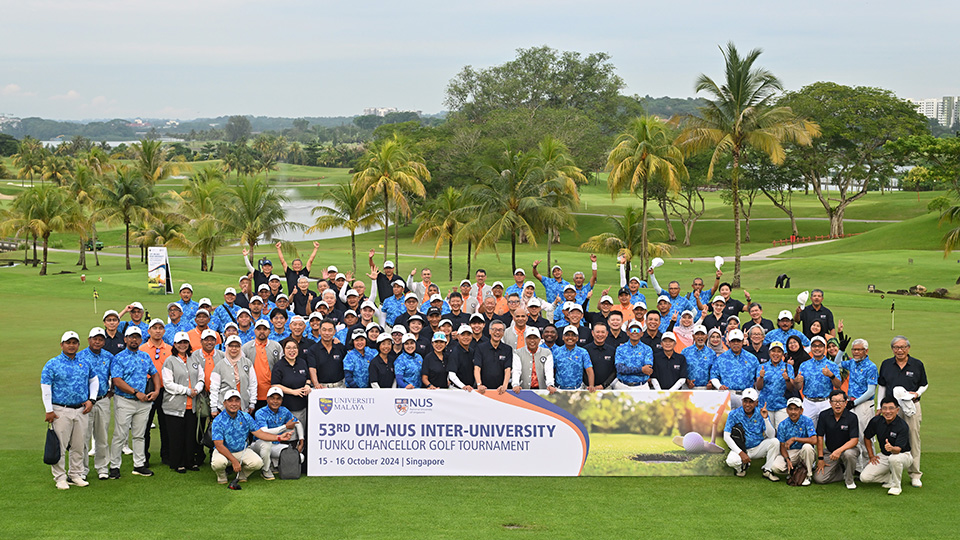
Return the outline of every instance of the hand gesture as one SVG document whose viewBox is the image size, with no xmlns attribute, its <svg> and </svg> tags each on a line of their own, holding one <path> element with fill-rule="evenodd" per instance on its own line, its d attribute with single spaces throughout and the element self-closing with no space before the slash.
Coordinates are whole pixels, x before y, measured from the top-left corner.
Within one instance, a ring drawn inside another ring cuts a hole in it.
<svg viewBox="0 0 960 540">
<path fill-rule="evenodd" d="M 318 241 L 314 241 L 313 244 L 313 246 L 315 250 L 319 248 L 320 245 Z"/>
<path fill-rule="evenodd" d="M 746 290 L 744 290 L 744 295 L 745 297 L 748 301 L 749 302 L 751 301 L 751 297 L 748 291 Z"/>
<path fill-rule="evenodd" d="M 368 253 L 368 257 L 371 259 L 373 258 L 376 253 L 374 249 L 370 249 Z"/>
<path fill-rule="evenodd" d="M 619 255 L 617 260 L 620 265 L 625 264 L 626 260 L 626 257 L 623 255 Z"/>
<path fill-rule="evenodd" d="M 822 374 L 827 377 L 831 379 L 835 376 L 834 375 L 831 370 L 827 367 L 822 368 Z"/>
<path fill-rule="evenodd" d="M 416 267 L 412 267 L 414 268 L 411 268 L 410 274 L 409 274 L 411 277 L 415 275 L 416 271 Z"/>
<path fill-rule="evenodd" d="M 345 275 L 346 281 L 349 282 L 353 280 L 354 275 L 352 271 L 348 271 Z"/>
<path fill-rule="evenodd" d="M 601 296 L 605 296 L 609 294 L 609 288 L 605 288 L 601 293 Z"/>
<path fill-rule="evenodd" d="M 765 367 L 761 367 L 758 373 L 758 377 L 760 378 L 764 378 L 765 376 Z"/>
<path fill-rule="evenodd" d="M 885 450 L 889 451 L 887 452 L 892 452 L 894 448 L 893 445 L 891 445 L 889 441 L 886 441 L 884 445 Z"/>
<path fill-rule="evenodd" d="M 282 247 L 282 241 L 277 241 L 275 245 L 275 246 L 279 251 Z"/>
<path fill-rule="evenodd" d="M 674 311 L 671 317 L 671 322 L 676 322 L 678 317 L 678 316 L 677 312 Z"/>
<path fill-rule="evenodd" d="M 648 274 L 652 276 L 655 272 L 653 267 L 651 266 L 648 270 Z"/>
<path fill-rule="evenodd" d="M 761 409 L 761 415 L 764 419 L 768 418 L 768 410 L 766 406 L 766 403 L 764 403 L 764 405 Z"/>
<path fill-rule="evenodd" d="M 838 328 L 838 332 L 843 332 L 844 326 L 844 321 L 845 320 L 841 319 L 840 320 L 837 327 Z"/>
<path fill-rule="evenodd" d="M 375 266 L 371 267 L 371 272 L 366 275 L 372 279 L 376 279 L 379 272 L 378 268 Z"/>
<path fill-rule="evenodd" d="M 591 262 L 597 262 L 597 257 L 595 254 L 591 254 L 590 257 Z"/>
<path fill-rule="evenodd" d="M 538 259 L 533 262 L 532 266 L 535 268 L 541 263 L 541 260 Z"/>
<path fill-rule="evenodd" d="M 247 248 L 243 248 L 245 249 L 242 249 L 242 253 L 245 257 L 249 255 L 249 251 Z"/>
<path fill-rule="evenodd" d="M 787 381 L 789 380 L 789 376 L 786 370 L 785 369 L 782 373 L 782 376 L 785 381 Z"/>
<path fill-rule="evenodd" d="M 289 429 L 293 429 L 295 425 L 295 420 L 291 419 L 285 423 L 284 427 L 289 430 Z"/>
</svg>

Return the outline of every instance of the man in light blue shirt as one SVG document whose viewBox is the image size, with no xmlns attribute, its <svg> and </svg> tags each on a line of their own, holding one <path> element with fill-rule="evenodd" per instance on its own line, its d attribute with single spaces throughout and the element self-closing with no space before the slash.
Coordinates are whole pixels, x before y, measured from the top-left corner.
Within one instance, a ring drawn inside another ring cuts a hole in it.
<svg viewBox="0 0 960 540">
<path fill-rule="evenodd" d="M 730 449 L 726 459 L 727 465 L 734 469 L 737 477 L 744 477 L 753 459 L 764 457 L 765 461 L 762 474 L 766 478 L 775 482 L 780 479 L 770 470 L 779 452 L 779 442 L 775 437 L 775 430 L 770 421 L 766 409 L 757 410 L 758 391 L 753 388 L 746 388 L 742 394 L 742 405 L 729 411 L 724 430 L 724 440 Z M 743 439 L 733 433 L 742 430 Z"/>
<path fill-rule="evenodd" d="M 804 396 L 803 407 L 805 415 L 812 419 L 816 427 L 820 412 L 830 408 L 829 397 L 831 392 L 836 388 L 840 388 L 842 382 L 840 378 L 840 367 L 826 356 L 826 340 L 820 336 L 815 336 L 811 341 L 811 358 L 801 364 L 795 383 Z"/>
<path fill-rule="evenodd" d="M 614 387 L 618 389 L 628 389 L 646 386 L 653 371 L 653 353 L 650 347 L 641 342 L 642 328 L 640 321 L 633 320 L 627 325 L 628 341 L 617 347 L 615 355 L 615 366 L 617 373 L 617 380 Z"/>
<path fill-rule="evenodd" d="M 790 474 L 795 466 L 803 463 L 806 468 L 807 474 L 801 485 L 806 486 L 810 485 L 813 474 L 813 466 L 816 455 L 815 445 L 817 440 L 816 428 L 808 417 L 802 414 L 802 403 L 800 398 L 792 397 L 787 402 L 786 409 L 787 417 L 778 424 L 777 431 L 777 438 L 780 443 L 780 452 L 774 461 L 772 467 L 773 472 L 779 474 Z"/>
</svg>

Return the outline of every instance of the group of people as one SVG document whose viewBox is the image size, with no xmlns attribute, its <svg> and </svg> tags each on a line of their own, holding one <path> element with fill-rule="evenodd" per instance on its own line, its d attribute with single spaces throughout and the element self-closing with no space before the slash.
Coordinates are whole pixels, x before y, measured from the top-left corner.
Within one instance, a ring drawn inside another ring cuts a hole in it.
<svg viewBox="0 0 960 540">
<path fill-rule="evenodd" d="M 896 467 L 907 467 L 913 484 L 920 487 L 920 398 L 928 385 L 921 361 L 909 356 L 909 341 L 899 335 L 892 344 L 894 355 L 878 368 L 869 359 L 866 340 L 854 339 L 849 359 L 845 352 L 850 341 L 823 302 L 823 291 L 812 290 L 811 304 L 779 312 L 776 324 L 763 317 L 763 308 L 744 290 L 745 304 L 734 298 L 719 269 L 709 290 L 699 277 L 685 295 L 676 280 L 663 290 L 652 267 L 644 277 L 629 276 L 622 258 L 616 302 L 604 289 L 596 301 L 597 257 L 591 254 L 591 272 L 576 272 L 568 283 L 559 264 L 541 275 L 538 262 L 514 270 L 512 283 L 488 282 L 483 268 L 444 295 L 426 268 L 401 277 L 391 260 L 378 267 L 369 251 L 369 284 L 330 265 L 315 279 L 310 271 L 319 243 L 305 264 L 299 258 L 288 264 L 277 244 L 281 275 L 265 257 L 254 267 L 243 249 L 247 271 L 216 306 L 208 297 L 195 302 L 192 285 L 185 283 L 179 287 L 180 300 L 167 304 L 168 319 L 145 320 L 142 303 L 104 312 L 103 327 L 92 328 L 82 351 L 76 332 L 63 334 L 60 354 L 45 365 L 40 379 L 47 418 L 70 453 L 69 472 L 62 461 L 51 468 L 58 488 L 87 485 L 89 447 L 99 479 L 118 478 L 125 443 L 132 437 L 133 475 L 150 476 L 150 431 L 155 418 L 160 432 L 160 461 L 179 473 L 197 470 L 205 462 L 204 434 L 212 441 L 210 464 L 224 484 L 230 466 L 244 479 L 255 470 L 272 480 L 279 450 L 291 446 L 302 452 L 308 393 L 321 388 L 417 388 L 504 392 L 521 390 L 684 389 L 730 390 L 732 401 L 724 436 L 731 451 L 726 462 L 743 476 L 753 458 L 767 457 L 762 474 L 773 481 L 802 462 L 813 481 L 876 480 L 900 487 Z M 867 439 L 884 431 L 877 423 L 890 400 L 895 400 L 894 427 L 876 454 Z M 648 282 L 657 295 L 649 310 L 643 292 Z M 108 447 L 109 403 L 113 403 L 114 430 Z M 850 439 L 841 443 L 833 427 L 840 422 Z M 880 415 L 873 413 L 876 400 L 882 403 Z M 814 471 L 811 449 L 820 459 Z M 839 413 L 832 403 L 843 398 Z"/>
</svg>

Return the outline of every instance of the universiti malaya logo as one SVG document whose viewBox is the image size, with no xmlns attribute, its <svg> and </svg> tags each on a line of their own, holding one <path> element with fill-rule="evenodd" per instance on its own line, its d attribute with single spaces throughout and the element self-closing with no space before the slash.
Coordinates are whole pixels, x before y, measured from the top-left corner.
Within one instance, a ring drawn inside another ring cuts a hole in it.
<svg viewBox="0 0 960 540">
<path fill-rule="evenodd" d="M 333 402 L 332 398 L 324 398 L 319 398 L 319 403 L 321 412 L 325 415 L 329 414 L 333 407 Z"/>
<path fill-rule="evenodd" d="M 407 398 L 395 398 L 395 410 L 397 414 L 401 416 L 405 415 L 408 411 L 409 407 Z"/>
</svg>

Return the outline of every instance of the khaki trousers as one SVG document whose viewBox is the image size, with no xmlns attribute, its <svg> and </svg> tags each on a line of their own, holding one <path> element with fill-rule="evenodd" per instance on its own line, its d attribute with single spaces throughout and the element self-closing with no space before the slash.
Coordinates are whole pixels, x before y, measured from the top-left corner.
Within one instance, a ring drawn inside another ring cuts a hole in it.
<svg viewBox="0 0 960 540">
<path fill-rule="evenodd" d="M 84 414 L 82 408 L 76 409 L 54 405 L 53 412 L 59 417 L 52 422 L 53 428 L 59 438 L 61 455 L 59 462 L 50 467 L 55 481 L 65 481 L 67 477 L 76 478 L 83 476 L 87 452 L 85 441 L 89 414 Z M 64 468 L 68 449 L 69 451 L 69 472 Z"/>
</svg>

